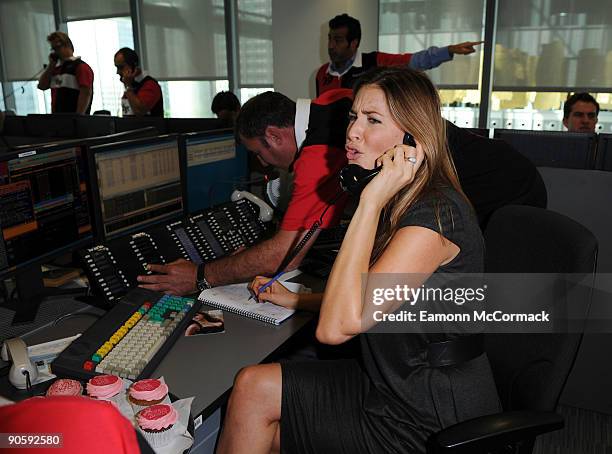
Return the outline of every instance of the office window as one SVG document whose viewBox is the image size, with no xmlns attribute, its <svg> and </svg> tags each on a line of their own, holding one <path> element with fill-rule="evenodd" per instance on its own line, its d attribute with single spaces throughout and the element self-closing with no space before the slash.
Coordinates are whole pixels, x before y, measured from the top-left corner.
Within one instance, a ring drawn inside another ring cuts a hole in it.
<svg viewBox="0 0 612 454">
<path fill-rule="evenodd" d="M 227 78 L 227 58 L 223 0 L 143 0 L 142 5 L 143 34 L 147 68 L 152 76 L 160 80 L 188 80 L 221 79 Z"/>
<path fill-rule="evenodd" d="M 255 96 L 261 93 L 269 91 L 276 91 L 271 87 L 263 87 L 259 88 L 241 88 L 240 91 L 240 98 L 241 104 L 243 104 L 250 99 Z"/>
<path fill-rule="evenodd" d="M 107 110 L 113 115 L 121 115 L 121 100 L 124 90 L 124 86 L 120 81 L 114 65 L 114 54 L 122 47 L 134 48 L 132 29 L 132 23 L 130 17 L 118 17 L 116 18 L 76 21 L 67 22 L 68 32 L 75 47 L 75 55 L 81 56 L 83 60 L 90 65 L 94 73 L 94 94 L 91 112 L 102 110 Z"/>
<path fill-rule="evenodd" d="M 219 80 L 217 81 L 160 81 L 164 102 L 165 117 L 173 117 L 194 118 L 198 117 L 209 118 L 215 117 L 210 108 L 213 99 L 216 93 L 229 90 L 229 80 Z"/>
<path fill-rule="evenodd" d="M 272 87 L 273 83 L 272 9 L 271 0 L 238 0 L 238 43 L 240 59 L 240 81 L 242 86 L 259 86 L 264 85 Z"/>
<path fill-rule="evenodd" d="M 563 106 L 568 94 L 568 92 L 497 91 L 492 93 L 491 102 L 491 109 L 489 117 L 489 127 L 503 129 L 513 129 L 559 131 L 565 130 L 563 123 Z M 608 93 L 591 93 L 600 105 L 601 110 L 598 117 L 598 121 L 595 132 L 606 133 L 612 132 L 612 95 Z"/>
<path fill-rule="evenodd" d="M 75 20 L 81 20 L 98 18 L 102 17 L 119 16 L 130 16 L 130 9 L 129 0 L 107 0 L 103 1 L 95 0 L 61 0 L 61 10 L 63 21 L 67 22 Z"/>
<path fill-rule="evenodd" d="M 464 90 L 440 89 L 439 94 L 442 105 L 442 116 L 451 122 L 460 127 L 474 128 L 478 126 L 480 95 L 480 90 Z"/>
<path fill-rule="evenodd" d="M 15 82 L 9 83 L 10 89 L 13 90 L 13 95 L 15 103 L 15 111 L 17 115 L 26 115 L 32 113 L 51 113 L 51 101 L 50 90 L 42 91 L 37 88 L 38 82 L 36 81 L 17 81 Z"/>
<path fill-rule="evenodd" d="M 434 46 L 442 47 L 466 41 L 478 41 L 482 39 L 484 4 L 484 0 L 448 0 L 426 1 L 396 0 L 379 0 L 379 51 L 391 53 L 413 53 Z M 427 74 L 440 89 L 443 116 L 459 126 L 474 127 L 478 126 L 480 95 L 479 87 L 481 48 L 476 53 L 466 56 L 455 56 L 453 60 L 427 71 Z"/>
<path fill-rule="evenodd" d="M 595 91 L 602 86 L 607 92 L 612 83 L 612 41 L 610 31 L 612 24 L 612 11 L 609 3 L 598 0 L 551 0 L 545 1 L 518 0 L 499 2 L 494 71 L 494 89 L 500 91 L 535 91 L 539 88 L 549 91 L 577 88 Z"/>
<path fill-rule="evenodd" d="M 46 37 L 55 29 L 52 0 L 2 0 L 0 4 L 0 36 L 5 64 L 6 72 L 5 76 L 7 81 L 22 81 L 36 79 L 43 70 L 43 64 L 47 63 L 50 50 Z"/>
<path fill-rule="evenodd" d="M 484 0 L 447 0 L 427 1 L 395 0 L 380 0 L 379 13 L 379 50 L 383 52 L 396 53 L 413 53 L 434 46 L 441 47 L 466 41 L 478 41 L 482 39 Z M 477 88 L 479 78 L 480 58 L 481 49 L 469 56 L 455 56 L 454 60 L 443 64 L 439 67 L 428 71 L 429 77 L 438 85 L 448 88 L 454 86 L 473 89 Z"/>
</svg>

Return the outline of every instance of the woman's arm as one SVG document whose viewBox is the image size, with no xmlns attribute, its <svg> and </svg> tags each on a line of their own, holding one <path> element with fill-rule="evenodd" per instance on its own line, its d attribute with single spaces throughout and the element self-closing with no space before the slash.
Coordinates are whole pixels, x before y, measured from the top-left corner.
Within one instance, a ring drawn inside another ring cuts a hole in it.
<svg viewBox="0 0 612 454">
<path fill-rule="evenodd" d="M 352 219 L 333 267 L 324 295 L 316 334 L 319 341 L 330 344 L 339 344 L 368 329 L 371 324 L 363 316 L 372 312 L 370 307 L 363 307 L 368 298 L 364 298 L 362 279 L 366 277 L 365 288 L 367 293 L 376 283 L 376 273 L 409 273 L 413 276 L 418 275 L 419 282 L 410 282 L 410 286 L 418 286 L 442 264 L 447 262 L 459 252 L 458 247 L 449 241 L 444 241 L 438 233 L 423 227 L 408 227 L 400 229 L 394 236 L 381 256 L 369 271 L 368 268 L 375 239 L 378 221 L 382 208 L 402 187 L 411 182 L 418 166 L 405 161 L 404 151 L 409 147 L 400 146 L 388 151 L 382 158 L 383 169 L 368 185 L 362 194 L 359 205 Z M 407 156 L 416 156 L 419 164 L 422 160 L 423 154 L 419 144 L 416 151 L 410 146 Z"/>
<path fill-rule="evenodd" d="M 319 311 L 323 294 L 321 293 L 296 293 L 289 290 L 277 281 L 260 293 L 259 289 L 271 279 L 261 276 L 257 276 L 249 285 L 250 290 L 258 297 L 259 301 L 267 301 L 277 305 L 291 309 L 315 312 Z"/>
</svg>

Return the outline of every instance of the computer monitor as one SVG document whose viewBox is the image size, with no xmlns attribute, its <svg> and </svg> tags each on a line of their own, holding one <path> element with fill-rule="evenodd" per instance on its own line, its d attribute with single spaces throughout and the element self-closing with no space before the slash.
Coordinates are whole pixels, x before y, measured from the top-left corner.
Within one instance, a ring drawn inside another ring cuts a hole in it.
<svg viewBox="0 0 612 454">
<path fill-rule="evenodd" d="M 139 230 L 144 229 L 152 225 L 184 215 L 186 204 L 184 200 L 185 184 L 184 172 L 185 164 L 184 154 L 178 143 L 178 136 L 160 136 L 152 139 L 140 139 L 96 146 L 89 148 L 90 172 L 92 176 L 92 192 L 99 240 L 107 240 Z"/>
<path fill-rule="evenodd" d="M 594 169 L 594 155 L 596 136 L 595 134 L 552 131 L 537 131 L 494 129 L 494 137 L 507 141 L 528 158 L 537 166 L 584 169 Z"/>
<path fill-rule="evenodd" d="M 599 134 L 597 149 L 596 160 L 596 169 L 601 170 L 612 171 L 612 134 Z"/>
<path fill-rule="evenodd" d="M 0 154 L 0 278 L 14 277 L 19 295 L 14 323 L 33 320 L 41 300 L 45 293 L 40 265 L 65 254 L 87 246 L 94 237 L 86 160 L 83 155 L 83 149 L 75 144 L 64 144 Z"/>
<path fill-rule="evenodd" d="M 248 171 L 247 150 L 242 146 L 236 146 L 233 130 L 229 129 L 218 130 L 196 133 L 190 133 L 182 136 L 182 145 L 185 149 L 187 164 L 187 188 L 189 213 L 228 201 L 233 190 L 241 186 L 248 177 Z"/>
</svg>

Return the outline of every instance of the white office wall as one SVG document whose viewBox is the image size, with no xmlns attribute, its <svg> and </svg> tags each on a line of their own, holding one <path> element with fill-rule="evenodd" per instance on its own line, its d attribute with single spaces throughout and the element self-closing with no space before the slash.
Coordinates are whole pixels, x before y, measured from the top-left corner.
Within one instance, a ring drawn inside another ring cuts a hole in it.
<svg viewBox="0 0 612 454">
<path fill-rule="evenodd" d="M 293 99 L 315 97 L 315 74 L 319 67 L 328 60 L 327 47 L 328 21 L 333 17 L 346 12 L 360 21 L 362 29 L 361 52 L 377 51 L 378 31 L 378 0 L 272 0 L 272 27 L 274 62 L 274 89 Z"/>
</svg>

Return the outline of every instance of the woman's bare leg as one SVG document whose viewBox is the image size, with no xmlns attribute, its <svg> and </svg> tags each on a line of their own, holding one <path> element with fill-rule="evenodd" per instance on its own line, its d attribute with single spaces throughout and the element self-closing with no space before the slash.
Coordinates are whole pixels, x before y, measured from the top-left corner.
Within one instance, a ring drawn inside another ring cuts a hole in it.
<svg viewBox="0 0 612 454">
<path fill-rule="evenodd" d="M 280 364 L 266 364 L 246 368 L 238 372 L 228 404 L 227 412 L 218 446 L 217 453 L 222 454 L 260 453 L 265 454 L 272 452 L 279 439 L 278 431 L 281 412 L 281 403 L 282 381 Z"/>
</svg>

